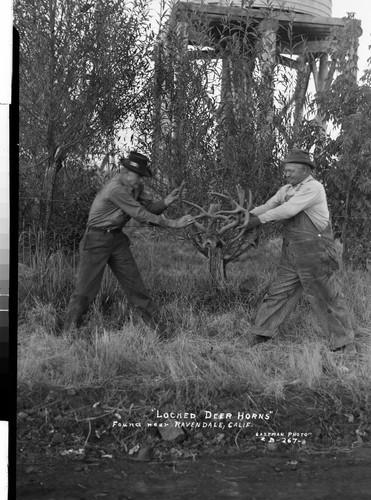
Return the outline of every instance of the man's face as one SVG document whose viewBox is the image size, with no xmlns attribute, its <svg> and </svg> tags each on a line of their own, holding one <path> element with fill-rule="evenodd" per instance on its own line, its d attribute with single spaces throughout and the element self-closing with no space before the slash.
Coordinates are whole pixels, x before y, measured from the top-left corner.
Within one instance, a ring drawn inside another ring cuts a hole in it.
<svg viewBox="0 0 371 500">
<path fill-rule="evenodd" d="M 125 169 L 124 173 L 123 171 L 123 175 L 124 177 L 126 182 L 132 186 L 134 188 L 138 187 L 140 178 L 140 175 L 135 172 Z"/>
<path fill-rule="evenodd" d="M 284 174 L 288 182 L 289 183 L 295 186 L 304 180 L 309 174 L 309 168 L 307 165 L 298 163 L 287 163 L 284 167 Z"/>
</svg>

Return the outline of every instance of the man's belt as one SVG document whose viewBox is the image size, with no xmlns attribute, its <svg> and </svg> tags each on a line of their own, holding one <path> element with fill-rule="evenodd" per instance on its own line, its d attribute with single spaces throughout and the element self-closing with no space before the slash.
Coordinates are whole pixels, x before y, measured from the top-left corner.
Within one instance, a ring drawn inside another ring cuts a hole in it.
<svg viewBox="0 0 371 500">
<path fill-rule="evenodd" d="M 106 228 L 94 226 L 90 226 L 86 229 L 89 231 L 97 231 L 105 233 L 115 233 L 122 232 L 122 228 L 121 227 L 117 228 Z"/>
</svg>

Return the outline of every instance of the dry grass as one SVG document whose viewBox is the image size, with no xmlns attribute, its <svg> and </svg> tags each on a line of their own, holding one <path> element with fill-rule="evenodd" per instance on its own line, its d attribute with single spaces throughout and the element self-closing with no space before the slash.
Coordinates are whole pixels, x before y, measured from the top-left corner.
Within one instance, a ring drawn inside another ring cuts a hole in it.
<svg viewBox="0 0 371 500">
<path fill-rule="evenodd" d="M 341 275 L 360 349 L 359 358 L 347 362 L 348 372 L 343 369 L 343 361 L 335 360 L 326 347 L 326 343 L 307 302 L 301 303 L 280 335 L 271 344 L 252 347 L 248 329 L 252 322 L 262 291 L 273 275 L 276 256 L 271 251 L 255 252 L 229 268 L 230 286 L 220 295 L 210 289 L 205 262 L 186 242 L 146 239 L 133 235 L 133 249 L 150 291 L 160 306 L 164 318 L 174 331 L 173 338 L 163 342 L 143 324 L 134 324 L 127 310 L 125 298 L 112 277 L 107 273 L 100 293 L 86 320 L 84 327 L 73 337 L 69 334 L 55 335 L 57 319 L 63 312 L 73 285 L 74 270 L 67 258 L 60 253 L 47 257 L 40 252 L 27 264 L 34 279 L 22 278 L 20 285 L 20 305 L 18 374 L 19 382 L 31 386 L 43 383 L 61 387 L 106 387 L 134 388 L 148 401 L 169 390 L 182 406 L 191 401 L 194 407 L 210 403 L 217 395 L 252 393 L 283 400 L 288 389 L 316 389 L 330 394 L 334 391 L 352 393 L 355 399 L 366 397 L 371 386 L 371 352 L 370 337 L 371 311 L 371 280 L 367 273 L 342 270 Z M 253 291 L 238 291 L 241 281 L 255 282 Z"/>
</svg>

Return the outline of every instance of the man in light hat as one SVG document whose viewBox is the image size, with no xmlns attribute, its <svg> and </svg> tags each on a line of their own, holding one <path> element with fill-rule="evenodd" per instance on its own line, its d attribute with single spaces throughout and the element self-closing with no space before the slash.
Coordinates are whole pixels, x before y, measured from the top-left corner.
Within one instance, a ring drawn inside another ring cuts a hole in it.
<svg viewBox="0 0 371 500">
<path fill-rule="evenodd" d="M 266 342 L 276 335 L 278 327 L 286 320 L 296 305 L 303 292 L 315 299 L 315 311 L 321 325 L 328 336 L 331 350 L 348 354 L 355 354 L 354 336 L 346 303 L 338 282 L 335 272 L 339 267 L 331 225 L 325 190 L 322 184 L 313 178 L 312 173 L 316 166 L 307 152 L 294 147 L 283 161 L 285 176 L 289 182 L 264 204 L 252 210 L 249 228 L 270 222 L 279 221 L 283 222 L 283 239 L 282 252 L 275 279 L 258 311 L 253 330 L 256 343 Z"/>
<path fill-rule="evenodd" d="M 123 166 L 122 170 L 105 184 L 93 201 L 88 218 L 87 227 L 80 244 L 80 257 L 75 289 L 70 299 L 63 328 L 67 329 L 73 326 L 79 326 L 90 304 L 95 298 L 98 293 L 106 264 L 110 267 L 126 294 L 129 301 L 146 323 L 154 329 L 158 326 L 155 317 L 156 307 L 147 292 L 130 249 L 130 242 L 128 237 L 122 230 L 131 218 L 141 223 L 147 223 L 159 226 L 175 228 L 181 228 L 185 227 L 193 222 L 193 217 L 189 215 L 184 216 L 176 220 L 167 219 L 161 216 L 162 212 L 179 197 L 179 189 L 174 190 L 162 200 L 155 201 L 144 189 L 141 178 L 153 176 L 148 166 L 149 158 L 137 152 L 130 152 L 129 157 L 120 160 Z"/>
</svg>

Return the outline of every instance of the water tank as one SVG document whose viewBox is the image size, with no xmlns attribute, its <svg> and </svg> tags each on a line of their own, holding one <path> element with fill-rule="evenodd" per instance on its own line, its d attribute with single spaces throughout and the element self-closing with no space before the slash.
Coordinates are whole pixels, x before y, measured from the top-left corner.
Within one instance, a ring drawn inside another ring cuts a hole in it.
<svg viewBox="0 0 371 500">
<path fill-rule="evenodd" d="M 332 0 L 299 0 L 295 1 L 287 0 L 254 0 L 251 4 L 251 8 L 260 8 L 269 6 L 271 8 L 279 10 L 288 10 L 302 14 L 308 14 L 314 16 L 331 17 L 332 13 Z M 232 6 L 239 7 L 242 5 L 247 6 L 250 4 L 249 0 L 242 1 L 240 0 L 194 0 L 190 0 L 196 3 L 202 3 L 206 5 L 225 6 Z"/>
</svg>

